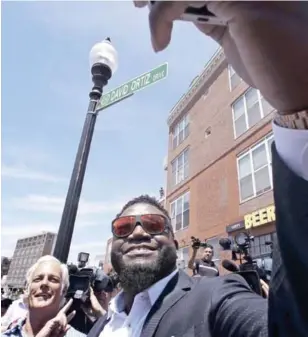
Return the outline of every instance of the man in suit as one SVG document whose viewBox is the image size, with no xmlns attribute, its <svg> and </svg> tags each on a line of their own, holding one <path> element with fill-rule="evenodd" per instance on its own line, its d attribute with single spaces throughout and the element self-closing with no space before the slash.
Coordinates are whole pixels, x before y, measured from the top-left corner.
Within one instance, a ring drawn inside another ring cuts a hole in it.
<svg viewBox="0 0 308 337">
<path fill-rule="evenodd" d="M 177 243 L 174 239 L 173 231 L 168 213 L 156 200 L 147 196 L 141 196 L 127 203 L 112 224 L 113 242 L 111 252 L 111 260 L 114 270 L 118 273 L 123 291 L 114 298 L 110 303 L 108 314 L 96 324 L 88 336 L 98 336 L 102 330 L 102 337 L 110 336 L 120 333 L 124 336 L 142 336 L 146 337 L 157 336 L 226 336 L 249 337 L 267 336 L 267 301 L 252 292 L 242 278 L 237 275 L 232 275 L 222 278 L 191 278 L 185 273 L 176 269 L 177 251 Z M 251 308 L 249 316 L 242 314 L 247 311 L 247 307 Z M 252 324 L 255 329 L 249 333 Z"/>
<path fill-rule="evenodd" d="M 273 173 L 276 210 L 276 224 L 280 250 L 276 247 L 274 255 L 273 274 L 269 302 L 269 317 L 267 310 L 267 301 L 252 293 L 245 282 L 239 276 L 231 275 L 215 278 L 190 278 L 175 269 L 174 258 L 176 249 L 168 216 L 158 206 L 148 200 L 136 200 L 126 206 L 113 224 L 114 239 L 112 253 L 112 261 L 123 282 L 123 293 L 118 296 L 111 305 L 107 316 L 98 321 L 90 333 L 89 337 L 102 337 L 115 335 L 139 337 L 201 336 L 206 337 L 250 337 L 255 336 L 304 337 L 308 335 L 308 252 L 307 248 L 308 236 L 308 69 L 308 2 L 207 2 L 208 9 L 225 22 L 227 26 L 198 25 L 199 30 L 215 39 L 223 47 L 229 63 L 248 84 L 260 90 L 263 96 L 277 110 L 273 125 L 275 144 L 273 148 Z M 155 4 L 149 17 L 153 48 L 156 52 L 165 49 L 170 42 L 173 21 L 178 19 L 190 2 L 163 1 Z M 166 220 L 149 227 L 142 215 L 160 216 Z M 130 223 L 124 222 L 116 233 L 114 225 L 122 217 L 130 217 Z"/>
</svg>

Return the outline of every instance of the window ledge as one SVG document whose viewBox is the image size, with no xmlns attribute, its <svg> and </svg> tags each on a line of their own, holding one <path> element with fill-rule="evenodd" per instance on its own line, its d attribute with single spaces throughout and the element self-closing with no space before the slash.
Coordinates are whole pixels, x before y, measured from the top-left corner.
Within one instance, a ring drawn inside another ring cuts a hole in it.
<svg viewBox="0 0 308 337">
<path fill-rule="evenodd" d="M 179 233 L 188 229 L 189 228 L 189 224 L 187 227 L 179 229 L 179 230 L 174 229 L 174 234 Z M 181 247 L 180 248 L 186 247 L 188 245 Z"/>
<path fill-rule="evenodd" d="M 273 188 L 272 188 L 268 190 L 255 196 L 253 196 L 242 201 L 240 199 L 240 204 L 238 205 L 242 205 L 246 203 L 247 202 L 260 197 L 261 196 L 265 195 L 265 194 L 273 191 Z"/>
<path fill-rule="evenodd" d="M 273 108 L 269 113 L 262 118 L 255 124 L 250 127 L 244 132 L 241 135 L 237 136 L 236 136 L 234 132 L 234 141 L 238 141 L 240 138 L 240 141 L 246 137 L 247 137 L 248 132 L 252 131 L 253 132 L 256 130 L 253 130 L 256 126 L 257 130 L 260 125 L 263 126 L 262 121 L 265 125 L 268 122 L 266 118 L 270 116 L 271 116 L 270 120 L 271 120 L 273 116 L 271 115 L 277 110 Z M 234 125 L 234 120 L 233 123 Z"/>
<path fill-rule="evenodd" d="M 189 179 L 191 177 L 188 177 L 186 178 L 180 182 L 172 186 L 171 190 L 173 191 L 178 188 L 185 184 Z"/>
</svg>

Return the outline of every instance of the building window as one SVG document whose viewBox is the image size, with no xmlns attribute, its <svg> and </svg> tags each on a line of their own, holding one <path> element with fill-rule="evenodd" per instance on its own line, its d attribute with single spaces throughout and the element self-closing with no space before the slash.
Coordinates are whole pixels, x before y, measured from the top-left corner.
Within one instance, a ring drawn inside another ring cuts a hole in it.
<svg viewBox="0 0 308 337">
<path fill-rule="evenodd" d="M 174 186 L 180 183 L 186 179 L 188 178 L 189 172 L 189 148 L 187 148 L 178 156 L 173 160 L 171 164 L 172 168 L 172 185 Z"/>
<path fill-rule="evenodd" d="M 262 235 L 254 237 L 254 242 L 253 240 L 250 244 L 249 252 L 252 258 L 256 259 L 259 258 L 268 257 L 271 255 L 271 251 L 272 251 L 270 243 L 274 242 L 276 233 L 272 233 L 270 234 Z"/>
<path fill-rule="evenodd" d="M 238 174 L 240 197 L 241 203 L 253 197 L 255 197 L 269 190 L 271 190 L 273 185 L 272 180 L 272 166 L 271 145 L 273 141 L 273 135 L 271 134 L 264 139 L 256 145 L 238 157 L 237 162 L 238 170 Z"/>
<path fill-rule="evenodd" d="M 178 268 L 185 269 L 188 267 L 189 253 L 189 247 L 183 247 L 179 249 L 177 253 L 178 257 Z"/>
<path fill-rule="evenodd" d="M 190 194 L 189 191 L 171 203 L 170 208 L 171 206 L 171 218 L 172 224 L 174 231 L 178 231 L 188 227 L 189 225 L 190 201 L 189 203 Z"/>
<path fill-rule="evenodd" d="M 189 133 L 189 119 L 188 115 L 186 115 L 176 124 L 173 131 L 173 135 L 172 148 L 174 149 L 180 144 L 188 137 Z"/>
<path fill-rule="evenodd" d="M 250 88 L 232 104 L 234 131 L 235 138 L 240 136 L 250 128 L 260 121 L 263 118 L 270 113 L 273 109 L 269 103 L 264 100 L 259 91 L 253 88 Z"/>
<path fill-rule="evenodd" d="M 228 67 L 229 81 L 230 91 L 234 90 L 242 81 L 241 77 L 237 74 L 233 68 L 229 65 Z"/>
</svg>

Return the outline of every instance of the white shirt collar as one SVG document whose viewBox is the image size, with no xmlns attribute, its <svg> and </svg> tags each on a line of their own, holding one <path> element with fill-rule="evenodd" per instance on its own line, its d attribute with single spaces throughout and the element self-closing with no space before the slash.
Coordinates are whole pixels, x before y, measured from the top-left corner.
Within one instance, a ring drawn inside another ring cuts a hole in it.
<svg viewBox="0 0 308 337">
<path fill-rule="evenodd" d="M 149 288 L 141 293 L 136 295 L 137 296 L 141 295 L 142 294 L 146 294 L 149 298 L 152 307 L 156 301 L 159 297 L 165 288 L 168 282 L 178 273 L 178 269 L 177 269 L 164 278 L 160 280 L 154 284 Z M 118 313 L 118 314 L 124 311 L 125 307 L 123 292 L 122 290 L 121 292 L 116 295 L 109 303 L 108 318 L 110 318 L 113 313 Z"/>
</svg>

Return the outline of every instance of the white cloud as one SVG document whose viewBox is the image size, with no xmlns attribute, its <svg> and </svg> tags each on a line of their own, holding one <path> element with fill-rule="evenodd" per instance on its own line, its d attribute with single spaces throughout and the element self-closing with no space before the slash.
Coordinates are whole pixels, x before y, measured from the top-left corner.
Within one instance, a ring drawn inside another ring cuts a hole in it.
<svg viewBox="0 0 308 337">
<path fill-rule="evenodd" d="M 54 213 L 59 213 L 63 210 L 64 202 L 64 198 L 44 196 L 42 195 L 27 195 L 29 196 L 18 198 L 13 198 L 11 206 L 12 206 L 17 209 L 25 210 L 30 211 L 34 211 Z"/>
<path fill-rule="evenodd" d="M 52 213 L 61 213 L 63 210 L 65 199 L 64 197 L 49 196 L 43 195 L 30 195 L 20 198 L 13 198 L 11 205 L 15 208 L 30 211 Z M 120 201 L 98 201 L 94 202 L 85 200 L 81 198 L 79 204 L 78 215 L 97 214 L 113 212 L 116 212 L 120 210 L 124 203 Z"/>
<path fill-rule="evenodd" d="M 29 224 L 11 225 L 7 225 L 3 224 L 1 230 L 1 237 L 10 238 L 14 238 L 18 237 L 18 238 L 30 236 L 35 235 L 39 233 L 44 231 L 51 232 L 56 232 L 57 230 L 58 225 L 57 224 L 47 223 L 37 223 L 35 224 Z"/>
<path fill-rule="evenodd" d="M 59 223 L 37 222 L 39 223 L 24 223 L 16 225 L 12 225 L 4 223 L 1 228 L 1 237 L 9 238 L 9 239 L 13 238 L 13 239 L 22 237 L 26 237 L 30 236 L 35 235 L 41 232 L 52 232 L 56 233 L 59 227 Z M 77 223 L 76 227 L 81 228 L 86 228 L 98 226 L 98 222 L 92 221 L 84 221 L 82 219 L 78 219 L 78 223 Z"/>
<path fill-rule="evenodd" d="M 97 241 L 95 242 L 86 242 L 82 243 L 72 244 L 71 249 L 72 250 L 76 250 L 81 251 L 86 249 L 90 250 L 97 249 L 102 250 L 103 253 L 101 253 L 102 255 L 105 251 L 106 247 L 106 242 L 102 241 Z"/>
<path fill-rule="evenodd" d="M 35 165 L 36 166 L 42 166 L 46 167 L 47 163 L 49 166 L 52 159 L 49 155 L 45 148 L 38 148 L 37 144 L 25 143 L 15 143 L 13 144 L 6 142 L 5 146 L 3 149 L 3 158 L 6 158 L 9 162 L 14 164 L 14 166 L 24 168 L 22 167 L 27 167 Z"/>
<path fill-rule="evenodd" d="M 1 172 L 2 177 L 9 178 L 25 180 L 34 180 L 38 181 L 56 183 L 65 181 L 65 179 L 54 175 L 43 172 L 32 170 L 24 166 L 13 166 L 2 165 Z"/>
</svg>

